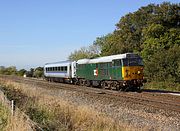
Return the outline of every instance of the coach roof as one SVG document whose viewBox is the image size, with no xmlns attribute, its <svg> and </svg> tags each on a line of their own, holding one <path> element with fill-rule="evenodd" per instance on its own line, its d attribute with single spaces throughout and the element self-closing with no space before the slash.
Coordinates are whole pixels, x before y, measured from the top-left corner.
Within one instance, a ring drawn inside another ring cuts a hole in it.
<svg viewBox="0 0 180 131">
<path fill-rule="evenodd" d="M 67 66 L 73 62 L 71 61 L 59 61 L 61 62 L 48 63 L 45 64 L 45 67 L 54 67 L 63 66 Z"/>
</svg>

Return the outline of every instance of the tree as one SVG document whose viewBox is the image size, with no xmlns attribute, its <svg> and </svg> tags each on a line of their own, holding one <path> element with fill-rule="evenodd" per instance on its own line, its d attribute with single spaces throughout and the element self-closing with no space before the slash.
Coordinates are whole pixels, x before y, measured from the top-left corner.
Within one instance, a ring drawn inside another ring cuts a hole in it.
<svg viewBox="0 0 180 131">
<path fill-rule="evenodd" d="M 180 50 L 180 46 L 176 45 L 175 46 L 171 48 L 168 50 L 162 49 L 162 50 L 158 52 L 153 54 L 145 64 L 145 71 L 146 77 L 147 75 L 150 80 L 164 81 L 168 81 L 167 80 L 174 82 L 178 82 L 180 83 Z"/>
<path fill-rule="evenodd" d="M 24 69 L 22 69 L 17 72 L 17 73 L 19 76 L 23 76 L 27 71 Z"/>
<path fill-rule="evenodd" d="M 43 67 L 37 67 L 34 71 L 33 76 L 37 78 L 43 77 Z"/>
<path fill-rule="evenodd" d="M 2 66 L 0 68 L 0 74 L 9 75 L 16 75 L 17 74 L 17 70 L 15 66 L 6 67 Z"/>
<path fill-rule="evenodd" d="M 11 66 L 9 67 L 8 67 L 4 70 L 4 74 L 7 75 L 16 75 L 17 71 L 17 70 L 15 66 Z"/>
<path fill-rule="evenodd" d="M 144 38 L 143 49 L 141 52 L 142 55 L 145 60 L 148 60 L 153 54 L 158 52 L 162 50 L 162 49 L 166 49 L 165 51 L 172 47 L 174 47 L 174 45 L 176 45 L 180 46 L 180 34 L 179 36 L 180 29 L 176 28 L 165 29 L 165 27 L 159 24 L 153 24 L 148 27 L 148 28 L 143 30 L 143 32 L 145 36 Z"/>
<path fill-rule="evenodd" d="M 4 74 L 5 68 L 4 66 L 0 66 L 0 74 Z"/>
<path fill-rule="evenodd" d="M 94 44 L 91 46 L 87 47 L 83 47 L 78 50 L 76 50 L 72 53 L 71 54 L 69 57 L 69 60 L 76 61 L 80 59 L 87 58 L 93 58 L 98 57 L 100 53 L 99 46 Z"/>
</svg>

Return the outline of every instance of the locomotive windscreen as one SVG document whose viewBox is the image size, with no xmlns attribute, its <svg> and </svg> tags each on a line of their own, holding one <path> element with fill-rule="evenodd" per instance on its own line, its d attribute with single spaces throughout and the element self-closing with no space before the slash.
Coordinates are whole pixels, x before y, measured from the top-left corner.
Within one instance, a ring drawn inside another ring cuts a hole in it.
<svg viewBox="0 0 180 131">
<path fill-rule="evenodd" d="M 124 66 L 143 66 L 143 63 L 142 58 L 138 57 L 140 58 L 128 58 L 122 59 L 123 65 Z"/>
</svg>

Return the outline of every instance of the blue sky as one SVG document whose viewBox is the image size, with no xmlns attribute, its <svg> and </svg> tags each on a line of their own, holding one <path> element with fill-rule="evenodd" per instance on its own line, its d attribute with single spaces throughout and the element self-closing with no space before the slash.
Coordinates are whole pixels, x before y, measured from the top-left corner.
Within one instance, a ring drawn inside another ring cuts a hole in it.
<svg viewBox="0 0 180 131">
<path fill-rule="evenodd" d="M 15 66 L 19 69 L 24 68 L 28 69 L 31 67 L 43 66 L 44 63 L 57 61 L 66 60 L 70 54 L 72 52 L 76 49 L 86 46 L 91 45 L 96 38 L 111 32 L 115 29 L 115 25 L 120 19 L 124 15 L 130 12 L 133 12 L 137 10 L 142 6 L 145 6 L 151 3 L 159 4 L 163 2 L 163 0 L 95 0 L 0 0 L 0 65 L 7 66 Z M 171 0 L 172 3 L 178 3 L 178 0 Z"/>
</svg>

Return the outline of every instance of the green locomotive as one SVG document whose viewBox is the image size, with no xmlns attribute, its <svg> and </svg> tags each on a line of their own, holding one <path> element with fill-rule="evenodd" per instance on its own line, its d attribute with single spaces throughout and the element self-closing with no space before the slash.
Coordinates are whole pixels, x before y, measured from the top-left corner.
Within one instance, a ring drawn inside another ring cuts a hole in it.
<svg viewBox="0 0 180 131">
<path fill-rule="evenodd" d="M 123 90 L 125 91 L 131 89 L 136 90 L 143 86 L 143 81 L 144 83 L 143 76 L 143 66 L 142 59 L 139 55 L 132 53 L 126 53 L 124 54 L 114 55 L 96 58 L 94 59 L 82 59 L 77 61 L 76 69 L 76 73 L 77 77 L 76 84 L 89 86 L 93 85 L 94 86 L 98 86 L 102 88 L 114 89 L 119 90 Z"/>
</svg>

